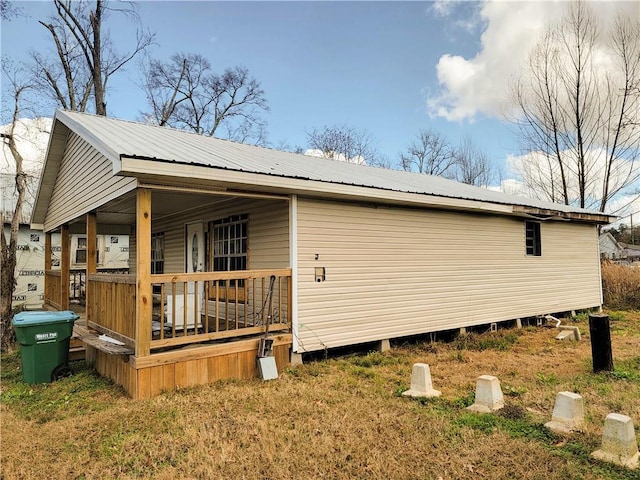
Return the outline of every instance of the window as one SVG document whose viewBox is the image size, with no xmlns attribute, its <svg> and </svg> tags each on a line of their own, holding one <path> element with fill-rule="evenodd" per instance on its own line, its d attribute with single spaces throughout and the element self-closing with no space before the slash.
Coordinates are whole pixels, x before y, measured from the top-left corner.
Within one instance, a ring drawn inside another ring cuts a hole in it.
<svg viewBox="0 0 640 480">
<path fill-rule="evenodd" d="M 541 242 L 540 223 L 529 221 L 525 221 L 525 228 L 526 252 L 527 255 L 536 256 L 541 256 Z"/>
<path fill-rule="evenodd" d="M 87 264 L 87 237 L 77 237 L 77 244 L 75 256 L 75 264 Z M 96 250 L 96 263 L 100 265 L 100 250 L 98 247 Z M 100 240 L 98 238 L 98 243 Z"/>
<path fill-rule="evenodd" d="M 87 237 L 77 237 L 77 245 L 75 259 L 75 264 L 86 264 L 87 260 Z"/>
<path fill-rule="evenodd" d="M 211 223 L 213 247 L 212 249 L 213 257 L 212 263 L 213 267 L 213 271 L 224 271 L 247 270 L 247 234 L 248 214 L 242 214 L 228 217 Z"/>
<path fill-rule="evenodd" d="M 151 274 L 160 274 L 164 273 L 164 233 L 157 233 L 151 235 Z"/>
</svg>

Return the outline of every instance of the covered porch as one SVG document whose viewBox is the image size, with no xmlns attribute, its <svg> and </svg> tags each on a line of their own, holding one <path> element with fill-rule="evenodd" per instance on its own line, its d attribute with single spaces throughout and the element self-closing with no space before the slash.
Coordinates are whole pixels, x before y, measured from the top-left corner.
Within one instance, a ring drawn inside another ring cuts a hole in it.
<svg viewBox="0 0 640 480">
<path fill-rule="evenodd" d="M 273 353 L 279 370 L 289 363 L 292 338 L 294 288 L 292 279 L 290 211 L 292 201 L 286 196 L 228 193 L 206 189 L 145 185 L 112 199 L 94 210 L 60 226 L 61 240 L 61 268 L 53 270 L 51 259 L 51 230 L 45 234 L 45 304 L 56 309 L 69 309 L 69 230 L 83 227 L 87 237 L 86 312 L 75 330 L 85 344 L 87 359 L 99 373 L 110 378 L 134 398 L 147 398 L 165 391 L 232 378 L 253 378 L 259 375 L 256 361 L 260 338 L 273 339 Z M 130 232 L 130 274 L 98 274 L 96 267 L 96 239 L 98 232 L 106 233 L 114 226 L 129 225 Z"/>
</svg>

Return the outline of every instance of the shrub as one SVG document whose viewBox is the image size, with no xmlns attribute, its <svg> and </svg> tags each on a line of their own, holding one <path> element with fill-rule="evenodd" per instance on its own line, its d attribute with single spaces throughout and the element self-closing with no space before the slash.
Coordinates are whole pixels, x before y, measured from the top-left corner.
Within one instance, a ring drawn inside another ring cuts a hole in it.
<svg viewBox="0 0 640 480">
<path fill-rule="evenodd" d="M 621 265 L 610 262 L 603 262 L 601 270 L 602 272 L 602 279 L 604 303 L 608 308 L 619 309 L 640 309 L 640 267 Z"/>
</svg>

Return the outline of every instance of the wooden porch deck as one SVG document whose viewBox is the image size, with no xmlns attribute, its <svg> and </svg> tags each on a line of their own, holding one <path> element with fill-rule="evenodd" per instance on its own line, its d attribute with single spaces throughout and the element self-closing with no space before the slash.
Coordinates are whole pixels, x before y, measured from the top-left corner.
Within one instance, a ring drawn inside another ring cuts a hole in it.
<svg viewBox="0 0 640 480">
<path fill-rule="evenodd" d="M 150 398 L 164 392 L 186 387 L 206 384 L 230 378 L 245 379 L 256 378 L 259 374 L 257 363 L 258 346 L 263 334 L 258 334 L 237 339 L 226 339 L 214 340 L 202 343 L 184 345 L 153 352 L 149 356 L 135 357 L 133 347 L 119 345 L 99 339 L 100 332 L 87 326 L 86 313 L 81 306 L 74 305 L 69 307 L 81 317 L 75 322 L 71 343 L 74 359 L 85 357 L 88 363 L 93 365 L 97 372 L 113 380 L 116 384 L 121 385 L 127 394 L 135 399 Z M 290 363 L 291 333 L 275 332 L 268 337 L 274 340 L 273 351 L 278 371 Z"/>
</svg>

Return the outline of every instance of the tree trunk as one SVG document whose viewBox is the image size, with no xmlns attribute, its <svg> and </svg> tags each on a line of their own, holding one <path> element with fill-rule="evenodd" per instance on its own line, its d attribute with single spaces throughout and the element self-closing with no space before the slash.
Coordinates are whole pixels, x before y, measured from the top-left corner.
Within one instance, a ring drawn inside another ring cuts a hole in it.
<svg viewBox="0 0 640 480">
<path fill-rule="evenodd" d="M 16 121 L 15 117 L 10 134 L 3 137 L 8 140 L 9 148 L 14 157 L 16 164 L 16 171 L 15 182 L 18 195 L 11 222 L 10 237 L 8 243 L 3 229 L 1 241 L 1 257 L 2 263 L 0 303 L 1 307 L 1 319 L 0 350 L 5 351 L 16 342 L 12 322 L 12 300 L 15 287 L 15 271 L 17 260 L 16 254 L 18 233 L 22 215 L 22 209 L 26 188 L 26 182 L 23 170 L 23 159 L 16 147 L 13 134 Z"/>
<path fill-rule="evenodd" d="M 9 132 L 1 135 L 3 141 L 9 148 L 15 162 L 15 184 L 18 195 L 11 220 L 10 235 L 8 243 L 4 231 L 4 214 L 0 215 L 2 217 L 3 229 L 1 233 L 0 250 L 1 269 L 0 282 L 1 291 L 0 296 L 0 351 L 7 351 L 15 342 L 15 335 L 12 323 L 12 301 L 15 288 L 15 269 L 17 261 L 16 253 L 19 228 L 22 218 L 22 211 L 26 188 L 26 175 L 23 169 L 23 158 L 17 148 L 14 135 L 19 115 L 19 98 L 26 87 L 15 87 L 14 96 L 14 107 L 11 126 Z"/>
<path fill-rule="evenodd" d="M 103 74 L 102 69 L 101 48 L 101 25 L 103 8 L 102 1 L 96 0 L 96 12 L 91 12 L 90 17 L 93 33 L 93 45 L 90 46 L 92 56 L 93 64 L 91 64 L 94 92 L 96 115 L 106 116 L 105 90 L 102 76 Z"/>
<path fill-rule="evenodd" d="M 2 233 L 2 270 L 0 278 L 0 288 L 3 294 L 0 296 L 1 312 L 1 322 L 0 347 L 3 352 L 8 350 L 15 342 L 14 330 L 12 324 L 12 299 L 15 286 L 15 275 L 16 259 L 15 250 L 11 252 Z"/>
</svg>

